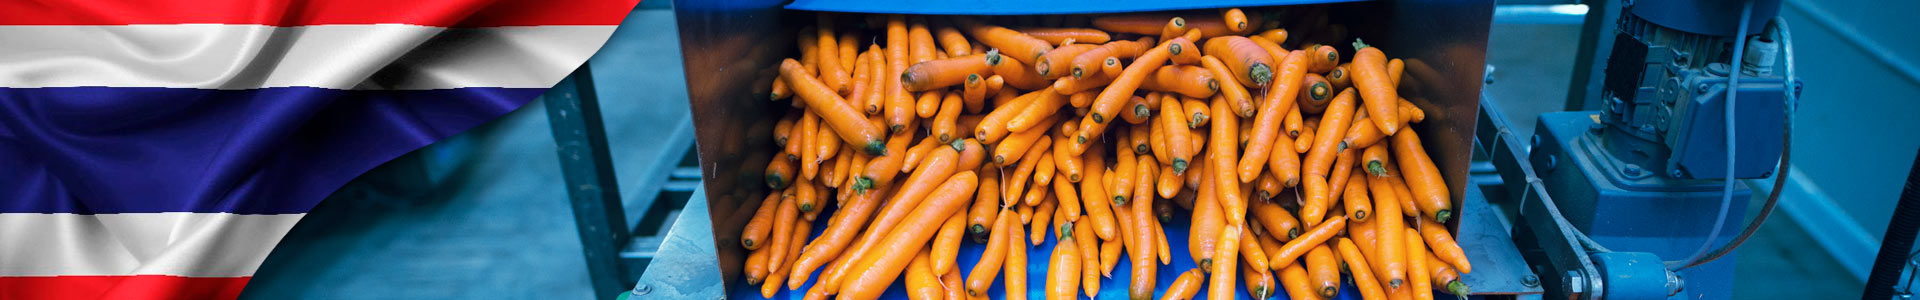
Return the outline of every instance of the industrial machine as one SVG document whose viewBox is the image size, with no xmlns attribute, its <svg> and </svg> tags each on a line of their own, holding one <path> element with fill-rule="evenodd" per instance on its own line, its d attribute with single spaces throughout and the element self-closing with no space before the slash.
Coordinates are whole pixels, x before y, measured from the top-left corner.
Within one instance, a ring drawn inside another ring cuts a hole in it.
<svg viewBox="0 0 1920 300">
<path fill-rule="evenodd" d="M 1545 278 L 1548 299 L 1731 299 L 1734 275 L 1731 253 L 1767 217 L 1777 196 L 1772 192 L 1759 216 L 1742 231 L 1739 223 L 1754 192 L 1735 181 L 1784 174 L 1789 111 L 1800 86 L 1792 77 L 1791 42 L 1784 23 L 1775 19 L 1781 1 L 1597 1 L 1590 4 L 1586 30 L 1567 111 L 1539 115 L 1534 134 L 1522 142 L 1494 104 L 1483 100 L 1479 144 L 1495 165 L 1519 212 L 1514 230 L 1517 242 L 1535 273 Z M 1787 58 L 1783 68 L 1777 68 L 1783 48 Z"/>
</svg>

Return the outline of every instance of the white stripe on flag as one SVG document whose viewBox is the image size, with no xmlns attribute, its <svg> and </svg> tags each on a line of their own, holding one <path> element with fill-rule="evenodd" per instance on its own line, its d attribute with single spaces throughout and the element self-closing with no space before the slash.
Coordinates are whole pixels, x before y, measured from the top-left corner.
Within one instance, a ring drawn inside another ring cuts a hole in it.
<svg viewBox="0 0 1920 300">
<path fill-rule="evenodd" d="M 279 27 L 260 25 L 180 24 L 172 25 L 62 26 L 0 26 L 0 83 L 0 87 L 23 88 L 88 86 L 185 88 L 233 90 L 299 86 L 338 89 L 385 90 L 447 89 L 468 87 L 549 88 L 595 52 L 613 32 L 616 26 L 538 26 L 459 28 L 453 29 L 402 24 L 334 25 Z"/>
<path fill-rule="evenodd" d="M 250 276 L 285 235 L 305 214 L 257 215 L 240 215 L 224 213 L 157 213 L 85 215 L 67 214 L 0 213 L 0 243 L 6 250 L 0 252 L 0 276 L 111 275 L 167 275 L 193 277 L 231 277 Z"/>
</svg>

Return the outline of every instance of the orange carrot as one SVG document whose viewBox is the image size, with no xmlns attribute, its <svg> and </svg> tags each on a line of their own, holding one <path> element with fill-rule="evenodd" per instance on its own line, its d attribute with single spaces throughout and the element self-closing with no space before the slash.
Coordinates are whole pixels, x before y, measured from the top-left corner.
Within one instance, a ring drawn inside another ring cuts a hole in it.
<svg viewBox="0 0 1920 300">
<path fill-rule="evenodd" d="M 1024 108 L 1024 110 L 1007 120 L 1005 125 L 1008 131 L 1026 133 L 1044 120 L 1051 119 L 1060 108 L 1066 105 L 1068 100 L 1066 96 L 1048 89 L 1041 91 L 1039 96 Z M 1039 130 L 1034 134 L 1044 134 L 1044 130 Z"/>
<path fill-rule="evenodd" d="M 916 64 L 937 59 L 937 54 L 938 50 L 935 45 L 933 36 L 924 17 L 918 16 L 911 16 L 908 31 L 908 48 L 911 64 Z"/>
<path fill-rule="evenodd" d="M 782 199 L 778 193 L 770 193 L 761 203 L 755 214 L 747 224 L 742 228 L 742 243 L 743 247 L 750 250 L 754 250 L 762 247 L 766 242 L 772 228 L 777 211 L 778 205 Z"/>
<path fill-rule="evenodd" d="M 965 193 L 974 189 L 978 179 L 972 171 L 964 171 L 947 180 L 937 188 L 937 192 L 914 208 L 912 214 L 903 219 L 904 223 L 897 227 L 883 226 L 874 228 L 891 228 L 884 241 L 878 243 L 879 248 L 894 251 L 910 249 L 917 252 L 926 245 L 938 227 L 937 223 L 945 221 L 947 217 L 959 211 L 965 204 Z M 874 299 L 898 276 L 911 257 L 900 255 L 855 255 L 860 258 L 845 276 L 850 276 L 841 281 L 840 296 L 852 299 Z M 896 203 L 889 210 L 912 203 Z"/>
<path fill-rule="evenodd" d="M 1250 96 L 1243 85 L 1237 80 L 1217 80 L 1220 86 L 1219 93 L 1226 97 L 1229 103 L 1234 105 L 1234 111 L 1242 118 L 1253 117 L 1256 109 Z M 1214 75 L 1214 78 L 1230 78 L 1234 77 L 1228 66 L 1214 55 L 1209 55 L 1202 58 L 1202 66 Z M 1263 56 L 1266 52 L 1260 52 Z"/>
<path fill-rule="evenodd" d="M 776 209 L 777 213 L 774 218 L 774 227 L 771 233 L 771 243 L 766 246 L 769 251 L 766 270 L 775 270 L 774 274 L 780 274 L 777 270 L 783 270 L 788 258 L 786 249 L 791 243 L 792 234 L 799 212 L 795 203 L 797 197 L 782 197 L 782 201 Z"/>
<path fill-rule="evenodd" d="M 1199 29 L 1203 38 L 1222 36 L 1236 33 L 1223 20 L 1219 14 L 1190 14 L 1150 13 L 1148 14 L 1131 14 L 1111 15 L 1094 18 L 1093 22 L 1094 27 L 1113 33 L 1129 33 L 1147 35 L 1159 34 L 1164 28 L 1170 18 L 1179 17 L 1185 20 L 1187 29 Z M 1249 28 L 1261 26 L 1259 18 L 1249 19 Z"/>
<path fill-rule="evenodd" d="M 993 161 L 997 163 L 1006 164 L 1018 161 L 1027 154 L 1038 156 L 1038 152 L 1029 150 L 1034 147 L 1041 147 L 1045 151 L 1044 145 L 1051 145 L 1051 139 L 1044 139 L 1047 130 L 1031 129 L 1026 131 L 1012 134 L 997 145 L 993 154 Z M 1053 125 L 1058 117 L 1050 116 L 1038 122 L 1038 127 L 1043 128 Z"/>
<path fill-rule="evenodd" d="M 1271 264 L 1265 251 L 1260 244 L 1260 238 L 1250 233 L 1243 232 L 1239 244 L 1240 250 L 1240 254 L 1245 261 L 1249 263 L 1249 269 L 1267 270 Z M 1260 227 L 1255 226 L 1247 228 L 1259 229 Z"/>
<path fill-rule="evenodd" d="M 1203 270 L 1210 269 L 1214 261 L 1211 257 L 1214 253 L 1213 249 L 1217 244 L 1221 228 L 1225 225 L 1217 201 L 1216 185 L 1212 182 L 1213 178 L 1212 172 L 1201 172 L 1200 176 L 1202 180 L 1192 211 L 1190 231 L 1188 245 L 1190 255 L 1194 258 L 1196 266 Z"/>
<path fill-rule="evenodd" d="M 1268 40 L 1276 44 L 1285 43 L 1289 37 L 1289 32 L 1285 29 L 1275 28 L 1277 29 L 1271 29 L 1254 35 Z"/>
<path fill-rule="evenodd" d="M 1376 144 L 1364 149 L 1361 155 L 1361 160 L 1358 162 L 1365 166 L 1369 175 L 1377 177 L 1384 177 L 1386 172 L 1385 168 L 1390 167 L 1388 147 L 1383 144 Z"/>
<path fill-rule="evenodd" d="M 1305 176 L 1310 177 L 1327 175 L 1333 164 L 1334 155 L 1340 151 L 1336 145 L 1339 139 L 1345 135 L 1345 130 L 1349 127 L 1348 123 L 1355 112 L 1355 89 L 1347 89 L 1338 94 L 1322 116 L 1315 136 L 1316 140 L 1305 161 Z"/>
<path fill-rule="evenodd" d="M 1222 97 L 1214 97 L 1211 106 L 1214 115 L 1212 119 L 1210 141 L 1207 151 L 1211 153 L 1208 158 L 1213 161 L 1209 168 L 1209 172 L 1214 172 L 1218 195 L 1218 200 L 1229 227 L 1243 226 L 1246 209 L 1246 201 L 1240 190 L 1235 171 L 1239 155 L 1235 153 L 1237 140 L 1235 136 L 1240 122 L 1229 111 Z"/>
<path fill-rule="evenodd" d="M 1299 102 L 1300 108 L 1305 110 L 1304 113 L 1322 113 L 1330 103 L 1334 95 L 1335 88 L 1329 83 L 1327 78 L 1323 77 L 1319 74 L 1308 73 L 1301 84 L 1302 88 Z"/>
<path fill-rule="evenodd" d="M 1281 283 L 1287 291 L 1288 295 L 1294 300 L 1318 300 L 1317 293 L 1311 285 L 1308 273 L 1301 265 L 1290 265 L 1281 269 L 1280 280 Z"/>
<path fill-rule="evenodd" d="M 1276 135 L 1272 143 L 1273 147 L 1268 158 L 1268 173 L 1274 175 L 1275 179 L 1280 181 L 1284 187 L 1294 187 L 1299 185 L 1301 176 L 1301 164 L 1299 154 L 1295 149 L 1299 144 L 1292 138 L 1286 135 Z M 1307 136 L 1302 138 L 1311 138 Z"/>
<path fill-rule="evenodd" d="M 1096 96 L 1098 91 L 1093 89 L 1103 87 L 1112 83 L 1114 77 L 1105 73 L 1096 73 L 1082 77 L 1062 77 L 1058 79 L 1053 83 L 1052 87 L 1058 92 L 1070 94 L 1077 96 L 1086 92 L 1095 92 L 1088 96 Z M 1085 107 L 1090 105 L 1092 97 L 1086 97 L 1084 101 L 1078 99 L 1072 104 L 1076 107 Z"/>
<path fill-rule="evenodd" d="M 848 71 L 839 62 L 841 56 L 839 52 L 840 48 L 834 34 L 833 23 L 828 15 L 819 13 L 815 29 L 816 36 L 813 40 L 817 43 L 814 50 L 819 61 L 816 66 L 819 72 L 819 76 L 825 85 L 833 90 L 838 94 L 846 94 L 851 92 L 851 80 Z"/>
<path fill-rule="evenodd" d="M 1359 47 L 1350 66 L 1353 85 L 1360 91 L 1374 124 L 1385 135 L 1395 135 L 1403 122 L 1397 112 L 1398 98 L 1396 87 L 1388 73 L 1385 55 L 1376 47 Z"/>
<path fill-rule="evenodd" d="M 1128 59 L 1135 58 L 1155 46 L 1151 42 L 1151 38 L 1144 38 L 1140 41 L 1112 41 L 1078 55 L 1073 58 L 1070 63 L 1070 75 L 1075 78 L 1083 78 L 1100 70 L 1102 65 L 1108 60 Z"/>
<path fill-rule="evenodd" d="M 793 162 L 787 159 L 782 155 L 777 154 L 774 158 L 770 159 L 769 164 L 766 168 L 765 177 L 768 187 L 774 189 L 782 189 L 792 182 L 799 180 L 799 178 L 795 176 Z"/>
<path fill-rule="evenodd" d="M 1165 63 L 1170 54 L 1170 47 L 1181 43 L 1185 39 L 1176 39 L 1176 41 L 1150 49 L 1135 60 L 1125 71 L 1103 90 L 1091 106 L 1087 115 L 1080 123 L 1080 131 L 1075 135 L 1075 143 L 1069 144 L 1075 149 L 1084 151 L 1094 139 L 1099 138 L 1106 128 L 1110 117 L 1114 117 L 1124 102 L 1129 99 L 1134 92 L 1150 73 Z"/>
<path fill-rule="evenodd" d="M 1339 53 L 1332 46 L 1324 45 L 1315 46 L 1309 53 L 1311 58 L 1308 70 L 1313 73 L 1327 73 L 1339 64 L 1340 58 Z"/>
<path fill-rule="evenodd" d="M 850 105 L 857 109 L 864 109 L 869 101 L 867 97 L 869 93 L 868 90 L 878 88 L 872 84 L 872 77 L 879 72 L 874 68 L 868 66 L 872 65 L 872 60 L 878 53 L 869 52 L 859 54 L 854 63 L 849 65 L 848 69 L 852 70 L 852 76 L 849 84 L 851 92 L 845 98 L 848 100 Z M 853 43 L 847 43 L 843 45 L 851 46 Z"/>
<path fill-rule="evenodd" d="M 1417 106 L 1403 97 L 1399 102 L 1397 109 L 1404 121 L 1415 123 L 1419 123 L 1423 121 L 1425 117 L 1425 112 Z"/>
<path fill-rule="evenodd" d="M 896 79 L 889 76 L 883 76 L 887 70 L 890 70 L 886 52 L 877 45 L 869 45 L 870 59 L 866 68 L 870 70 L 868 86 L 859 102 L 860 106 L 855 108 L 861 108 L 866 115 L 877 115 L 881 113 L 883 108 L 888 102 L 887 98 L 890 94 L 887 83 Z"/>
<path fill-rule="evenodd" d="M 1171 158 L 1170 166 L 1174 174 L 1183 174 L 1190 166 L 1189 161 L 1194 155 L 1195 150 L 1191 148 L 1190 133 L 1185 123 L 1186 116 L 1180 101 L 1162 101 L 1160 109 L 1163 121 L 1160 128 L 1166 137 L 1168 154 Z"/>
<path fill-rule="evenodd" d="M 1373 300 L 1383 299 L 1387 297 L 1374 276 L 1366 258 L 1351 239 L 1343 237 L 1337 241 L 1339 256 L 1349 267 L 1348 269 L 1354 278 L 1353 283 L 1359 290 L 1363 299 Z"/>
<path fill-rule="evenodd" d="M 1202 287 L 1205 278 L 1201 268 L 1194 268 L 1182 273 L 1176 278 L 1168 289 L 1160 300 L 1185 300 L 1192 299 Z"/>
<path fill-rule="evenodd" d="M 900 77 L 904 87 L 910 91 L 924 91 L 948 87 L 963 83 L 971 76 L 989 76 L 994 74 L 992 69 L 987 65 L 987 54 L 975 54 L 939 60 L 935 60 L 912 64 Z"/>
<path fill-rule="evenodd" d="M 1302 234 L 1298 220 L 1291 214 L 1277 204 L 1265 202 L 1257 202 L 1251 205 L 1251 211 L 1266 231 L 1280 241 L 1290 241 Z"/>
<path fill-rule="evenodd" d="M 969 19 L 959 18 L 959 22 L 972 36 L 983 44 L 999 50 L 1011 56 L 1011 58 L 1024 64 L 1031 64 L 1038 60 L 1041 55 L 1053 49 L 1053 45 L 1045 41 L 1014 30 L 998 26 L 981 24 Z"/>
<path fill-rule="evenodd" d="M 902 73 L 910 63 L 909 42 L 909 32 L 904 15 L 889 15 L 886 24 L 886 72 L 879 76 L 884 79 L 885 103 L 885 114 L 889 132 L 902 132 L 909 123 L 913 123 L 913 100 L 907 92 L 900 79 L 890 74 Z"/>
<path fill-rule="evenodd" d="M 1200 63 L 1202 55 L 1202 49 L 1191 42 L 1198 40 L 1197 31 L 1190 31 L 1185 35 L 1165 40 L 1170 55 L 1168 59 L 1171 64 L 1178 65 L 1196 65 Z"/>
<path fill-rule="evenodd" d="M 1340 264 L 1333 251 L 1323 243 L 1313 245 L 1305 259 L 1305 266 L 1309 273 L 1310 281 L 1320 297 L 1329 299 L 1337 296 L 1340 288 L 1340 279 L 1341 275 Z"/>
<path fill-rule="evenodd" d="M 808 246 L 794 265 L 797 270 L 809 270 L 805 272 L 794 272 L 788 280 L 790 289 L 796 289 L 811 276 L 811 271 L 842 255 L 848 244 L 860 231 L 880 205 L 880 197 L 893 188 L 889 185 L 880 192 L 862 194 L 845 203 L 841 207 L 830 220 L 825 231 Z"/>
<path fill-rule="evenodd" d="M 953 214 L 941 226 L 929 250 L 931 271 L 935 274 L 945 274 L 949 270 L 954 269 L 954 265 L 961 242 L 964 236 L 965 221 L 967 216 L 965 212 L 961 211 Z"/>
<path fill-rule="evenodd" d="M 1087 28 L 1023 28 L 1016 30 L 1022 33 L 1055 45 L 1060 45 L 1070 40 L 1076 43 L 1097 44 L 1102 44 L 1112 40 L 1109 34 L 1099 30 Z"/>
<path fill-rule="evenodd" d="M 911 299 L 939 299 L 944 297 L 945 291 L 935 272 L 931 270 L 928 252 L 924 251 L 917 251 L 910 261 L 905 274 L 907 290 Z"/>
<path fill-rule="evenodd" d="M 1078 246 L 1074 243 L 1065 241 L 1065 237 L 1061 237 L 1062 241 L 1055 246 L 1052 257 L 1049 261 L 1046 285 L 1046 299 L 1071 300 L 1075 298 L 1075 291 L 1079 286 L 1082 273 L 1080 269 L 1084 261 L 1079 252 Z"/>
<path fill-rule="evenodd" d="M 1104 152 L 1100 147 L 1095 147 L 1082 154 L 1083 176 L 1079 186 L 1081 194 L 1080 200 L 1089 217 L 1093 218 L 1094 232 L 1102 239 L 1116 239 L 1118 226 L 1115 220 L 1114 211 L 1105 199 L 1110 199 L 1103 180 L 1104 172 L 1107 167 L 1104 162 Z"/>
<path fill-rule="evenodd" d="M 769 249 L 749 249 L 751 250 L 744 263 L 744 271 L 747 283 L 751 285 L 756 285 L 760 283 L 768 276 L 771 270 L 766 269 L 767 264 L 766 261 Z"/>
<path fill-rule="evenodd" d="M 1417 230 L 1410 228 L 1402 228 L 1407 237 L 1403 246 L 1407 254 L 1407 265 L 1409 278 L 1412 283 L 1412 291 L 1414 295 L 1414 299 L 1427 300 L 1433 299 L 1431 281 L 1426 252 L 1426 248 Z"/>
<path fill-rule="evenodd" d="M 1037 246 L 1044 242 L 1050 223 L 1054 222 L 1053 217 L 1059 214 L 1056 207 L 1058 202 L 1053 200 L 1048 196 L 1042 196 L 1039 205 L 1035 206 L 1035 215 L 1030 223 L 1032 228 L 1029 232 L 1029 238 L 1033 245 Z M 1029 196 L 1034 195 L 1050 195 L 1053 193 L 1047 193 L 1036 191 L 1027 193 Z"/>
<path fill-rule="evenodd" d="M 1221 233 L 1219 245 L 1215 247 L 1213 256 L 1215 260 L 1210 273 L 1211 277 L 1210 281 L 1218 284 L 1209 285 L 1208 299 L 1234 299 L 1234 284 L 1235 269 L 1237 266 L 1238 240 L 1241 236 L 1242 224 L 1228 224 Z M 1232 182 L 1231 177 L 1216 178 L 1217 182 Z"/>
<path fill-rule="evenodd" d="M 1169 66 L 1160 68 L 1142 82 L 1140 88 L 1152 91 L 1156 91 L 1178 93 L 1187 97 L 1202 98 L 1210 97 L 1222 88 L 1212 73 L 1200 67 L 1188 65 L 1189 66 Z"/>
<path fill-rule="evenodd" d="M 1381 264 L 1376 267 L 1385 271 L 1378 275 L 1389 289 L 1399 289 L 1407 279 L 1407 261 L 1405 247 L 1397 247 L 1393 245 L 1404 245 L 1404 231 L 1398 229 L 1407 227 L 1403 224 L 1402 218 L 1396 217 L 1401 215 L 1401 207 L 1399 201 L 1374 201 L 1375 215 L 1381 216 L 1371 223 L 1373 229 L 1375 251 Z"/>
<path fill-rule="evenodd" d="M 1231 73 L 1238 84 L 1251 87 L 1264 87 L 1274 80 L 1275 62 L 1278 58 L 1274 57 L 1253 41 L 1245 37 L 1237 36 L 1224 36 L 1218 38 L 1210 39 L 1205 43 L 1204 51 L 1211 56 L 1218 57 Z"/>
<path fill-rule="evenodd" d="M 1007 208 L 1003 207 L 998 213 L 998 217 L 994 225 L 983 252 L 967 279 L 966 288 L 967 294 L 973 296 L 983 296 L 1000 272 L 1001 266 L 1004 262 L 1011 244 L 1021 244 L 1007 238 L 1012 228 L 1018 227 L 1015 215 Z"/>
<path fill-rule="evenodd" d="M 947 24 L 941 24 L 935 27 L 933 33 L 937 40 L 948 55 L 956 57 L 965 56 L 972 54 L 972 47 L 965 36 L 958 30 L 954 27 Z"/>
<path fill-rule="evenodd" d="M 1305 73 L 1305 56 L 1296 50 L 1283 59 L 1279 66 L 1279 75 L 1276 82 L 1269 90 L 1256 115 L 1251 140 L 1259 142 L 1249 144 L 1238 165 L 1238 178 L 1240 182 L 1250 182 L 1257 178 L 1268 162 L 1268 156 L 1277 148 L 1274 142 L 1287 112 L 1291 110 L 1298 92 L 1299 84 Z"/>
<path fill-rule="evenodd" d="M 1060 174 L 1066 176 L 1066 181 L 1073 182 L 1077 182 L 1081 181 L 1082 175 L 1082 163 L 1078 155 L 1071 154 L 1066 147 L 1049 147 L 1053 150 L 1051 156 L 1056 160 L 1054 164 Z M 1063 135 L 1055 134 L 1052 138 L 1055 144 L 1065 145 L 1067 138 Z"/>
<path fill-rule="evenodd" d="M 1163 41 L 1167 41 L 1179 36 L 1187 31 L 1187 24 L 1185 19 L 1180 17 L 1173 17 L 1168 19 L 1159 31 L 1158 40 Z"/>
<path fill-rule="evenodd" d="M 1423 215 L 1433 218 L 1437 222 L 1447 222 L 1452 216 L 1452 206 L 1449 196 L 1447 183 L 1443 180 L 1416 133 L 1411 131 L 1407 131 L 1400 134 L 1393 134 L 1391 148 L 1394 154 L 1394 159 L 1407 186 L 1413 193 L 1412 201 Z"/>
<path fill-rule="evenodd" d="M 790 258 L 800 256 L 801 243 L 804 243 L 807 236 L 811 228 L 812 222 L 797 222 L 794 226 L 788 241 L 792 244 L 780 248 L 786 250 L 785 257 Z M 780 269 L 775 269 L 762 284 L 762 296 L 769 296 L 777 292 L 783 277 L 777 275 L 793 272 L 791 264 L 780 265 Z"/>
<path fill-rule="evenodd" d="M 1457 296 L 1471 295 L 1469 289 L 1460 279 L 1460 273 L 1429 251 L 1427 255 L 1430 272 L 1430 280 L 1435 284 L 1444 286 L 1445 290 Z"/>
<path fill-rule="evenodd" d="M 1325 77 L 1334 90 L 1342 90 L 1351 86 L 1352 82 L 1351 77 L 1351 63 L 1338 65 L 1332 70 L 1328 71 Z"/>
<path fill-rule="evenodd" d="M 1243 11 L 1238 8 L 1222 9 L 1222 18 L 1225 25 L 1233 32 L 1246 32 L 1252 29 L 1251 25 L 1248 21 L 1247 16 Z"/>
<path fill-rule="evenodd" d="M 1269 260 L 1279 260 L 1290 264 L 1308 251 L 1321 244 L 1346 227 L 1347 218 L 1336 216 L 1316 226 L 1299 237 L 1282 245 L 1278 254 L 1270 254 Z"/>
<path fill-rule="evenodd" d="M 1396 58 L 1397 59 L 1392 59 L 1387 62 L 1386 68 L 1388 76 L 1391 82 L 1396 85 L 1400 84 L 1405 65 L 1401 60 Z"/>
<path fill-rule="evenodd" d="M 1037 73 L 1031 64 L 1017 60 L 1007 59 L 1009 57 L 998 49 L 987 51 L 987 62 L 995 74 L 1004 78 L 1005 83 L 1023 90 L 1035 90 L 1043 88 L 1051 83 Z"/>
<path fill-rule="evenodd" d="M 1265 299 L 1277 292 L 1280 288 L 1276 286 L 1277 280 L 1272 273 L 1268 271 L 1263 267 L 1254 267 L 1261 266 L 1250 261 L 1243 260 L 1241 270 L 1245 286 L 1247 286 L 1248 294 L 1252 296 L 1256 299 Z"/>
<path fill-rule="evenodd" d="M 1304 154 L 1310 152 L 1313 143 L 1317 142 L 1316 133 L 1318 129 L 1318 124 L 1320 120 L 1316 117 L 1307 117 L 1303 122 L 1303 129 L 1299 136 L 1294 140 L 1296 153 Z"/>
<path fill-rule="evenodd" d="M 1095 44 L 1077 44 L 1060 46 L 1044 54 L 1038 59 L 1034 65 L 1034 69 L 1042 78 L 1051 79 L 1060 78 L 1071 74 L 1071 63 L 1074 58 L 1093 49 L 1099 48 L 1101 45 Z"/>
<path fill-rule="evenodd" d="M 1023 113 L 1026 107 L 1044 94 L 1050 91 L 1041 90 L 1025 94 L 1004 103 L 997 103 L 993 111 L 986 115 L 975 130 L 975 138 L 989 144 L 997 143 L 1011 133 L 1007 126 L 1007 122 L 1018 115 Z"/>
<path fill-rule="evenodd" d="M 1021 241 L 1025 235 L 1024 227 L 1010 224 L 1007 236 L 1006 260 L 1002 265 L 1002 271 L 1005 277 L 1003 284 L 1006 300 L 1024 300 L 1027 295 L 1027 259 L 1029 246 Z"/>
<path fill-rule="evenodd" d="M 1433 255 L 1442 262 L 1462 272 L 1471 272 L 1471 265 L 1463 251 L 1444 225 L 1433 220 L 1422 218 L 1419 222 L 1419 231 L 1428 247 L 1433 249 Z"/>
<path fill-rule="evenodd" d="M 1187 98 L 1182 100 L 1183 111 L 1191 115 L 1187 123 L 1188 128 L 1193 129 L 1197 129 L 1210 123 L 1211 110 L 1205 101 L 1191 98 Z M 1195 135 L 1194 137 L 1199 140 L 1204 140 L 1205 135 Z"/>
<path fill-rule="evenodd" d="M 1346 135 L 1338 145 L 1336 149 L 1357 148 L 1369 148 L 1385 138 L 1385 134 L 1379 130 L 1373 122 L 1370 121 L 1366 122 L 1357 122 L 1348 130 Z M 1370 115 L 1365 120 L 1372 119 Z"/>
<path fill-rule="evenodd" d="M 983 171 L 979 172 L 982 177 L 976 192 L 976 199 L 969 210 L 968 219 L 968 232 L 976 237 L 984 236 L 995 218 L 1000 203 L 999 182 L 999 172 Z M 998 170 L 993 166 L 988 166 L 989 169 Z"/>
<path fill-rule="evenodd" d="M 863 145 L 863 150 L 870 155 L 885 155 L 884 143 L 880 138 L 884 133 L 878 128 L 871 127 L 865 120 L 864 115 L 855 110 L 842 99 L 812 77 L 805 74 L 798 62 L 786 58 L 781 67 L 782 77 L 792 85 L 797 95 L 808 103 L 808 110 L 817 113 L 843 140 Z"/>
</svg>

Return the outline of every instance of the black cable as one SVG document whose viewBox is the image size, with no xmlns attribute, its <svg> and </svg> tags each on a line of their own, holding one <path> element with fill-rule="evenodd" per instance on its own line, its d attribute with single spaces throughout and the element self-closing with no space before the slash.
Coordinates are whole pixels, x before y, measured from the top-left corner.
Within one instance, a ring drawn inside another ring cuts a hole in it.
<svg viewBox="0 0 1920 300">
<path fill-rule="evenodd" d="M 1899 280 L 1909 256 L 1908 250 L 1912 247 L 1916 233 L 1920 233 L 1920 155 L 1916 155 L 1916 162 L 1911 170 L 1903 192 L 1895 208 L 1865 287 L 1862 298 L 1876 300 L 1891 299 L 1894 291 L 1892 287 Z"/>
</svg>

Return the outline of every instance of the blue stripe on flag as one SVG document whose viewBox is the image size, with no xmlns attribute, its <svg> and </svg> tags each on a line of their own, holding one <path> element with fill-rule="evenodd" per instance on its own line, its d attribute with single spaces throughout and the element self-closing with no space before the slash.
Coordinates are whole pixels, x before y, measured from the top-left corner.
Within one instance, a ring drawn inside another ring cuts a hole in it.
<svg viewBox="0 0 1920 300">
<path fill-rule="evenodd" d="M 472 88 L 402 91 L 359 91 L 300 87 L 247 90 L 217 90 L 162 88 L 74 87 L 70 88 L 0 88 L 0 213 L 62 213 L 85 214 L 176 212 L 259 214 L 303 213 L 351 179 L 391 159 L 503 115 L 523 105 L 545 90 L 540 88 Z"/>
</svg>

